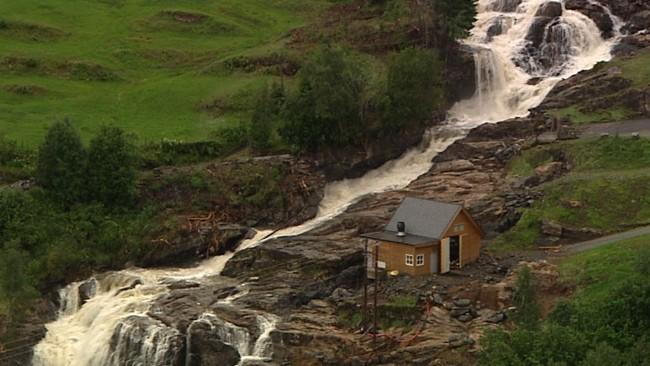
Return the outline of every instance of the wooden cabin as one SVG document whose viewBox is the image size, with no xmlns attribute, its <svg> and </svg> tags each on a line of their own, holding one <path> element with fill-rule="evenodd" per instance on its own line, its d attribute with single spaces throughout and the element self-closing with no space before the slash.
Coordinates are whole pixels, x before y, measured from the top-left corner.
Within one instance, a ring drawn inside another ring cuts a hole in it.
<svg viewBox="0 0 650 366">
<path fill-rule="evenodd" d="M 415 276 L 449 272 L 454 267 L 461 268 L 479 258 L 483 232 L 470 215 L 461 205 L 436 201 L 407 197 L 403 201 L 388 224 L 383 231 L 365 234 L 361 236 L 379 244 L 378 264 L 379 268 L 389 271 L 397 271 Z"/>
</svg>

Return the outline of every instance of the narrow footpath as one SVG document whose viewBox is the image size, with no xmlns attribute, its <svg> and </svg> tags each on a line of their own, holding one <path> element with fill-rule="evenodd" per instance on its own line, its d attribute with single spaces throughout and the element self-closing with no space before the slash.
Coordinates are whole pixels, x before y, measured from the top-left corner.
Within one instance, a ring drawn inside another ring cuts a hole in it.
<svg viewBox="0 0 650 366">
<path fill-rule="evenodd" d="M 624 232 L 603 237 L 571 245 L 565 246 L 566 252 L 563 254 L 570 254 L 582 252 L 604 246 L 615 242 L 634 238 L 650 234 L 650 226 L 646 226 Z"/>
</svg>

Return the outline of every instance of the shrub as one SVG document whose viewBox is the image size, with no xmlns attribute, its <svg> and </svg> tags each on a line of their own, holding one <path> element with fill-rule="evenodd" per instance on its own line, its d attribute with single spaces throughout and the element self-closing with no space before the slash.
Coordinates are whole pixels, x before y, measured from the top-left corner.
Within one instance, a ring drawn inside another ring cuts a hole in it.
<svg viewBox="0 0 650 366">
<path fill-rule="evenodd" d="M 302 150 L 315 151 L 324 146 L 340 146 L 358 143 L 363 129 L 362 109 L 364 88 L 366 84 L 362 70 L 342 49 L 326 47 L 320 49 L 312 55 L 299 73 L 300 81 L 298 91 L 288 97 L 285 116 L 286 124 L 280 131 L 281 136 L 290 144 L 295 146 Z"/>
<path fill-rule="evenodd" d="M 88 151 L 87 186 L 90 201 L 100 202 L 107 207 L 130 206 L 136 194 L 136 170 L 137 158 L 133 144 L 122 130 L 116 127 L 103 127 L 92 140 Z"/>
<path fill-rule="evenodd" d="M 513 305 L 517 308 L 512 318 L 519 326 L 532 329 L 536 328 L 539 324 L 540 314 L 539 306 L 536 299 L 536 286 L 534 282 L 534 277 L 529 267 L 525 266 L 520 270 L 516 282 L 513 297 Z"/>
<path fill-rule="evenodd" d="M 67 120 L 62 122 L 58 122 L 51 126 L 46 135 L 44 140 L 39 149 L 36 176 L 37 182 L 60 202 L 67 206 L 80 202 L 84 194 L 86 152 L 83 146 L 79 134 Z"/>
<path fill-rule="evenodd" d="M 21 248 L 18 240 L 13 240 L 4 244 L 0 249 L 0 298 L 4 299 L 9 309 L 9 314 L 15 317 L 20 318 L 26 305 L 39 294 L 34 287 L 33 282 L 26 272 L 26 267 L 29 260 L 29 254 Z"/>
</svg>

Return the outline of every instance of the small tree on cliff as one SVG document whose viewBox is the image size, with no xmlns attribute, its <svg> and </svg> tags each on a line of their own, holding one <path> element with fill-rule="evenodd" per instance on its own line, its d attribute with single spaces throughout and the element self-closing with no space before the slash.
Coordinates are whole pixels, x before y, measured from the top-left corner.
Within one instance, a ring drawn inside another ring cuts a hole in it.
<svg viewBox="0 0 650 366">
<path fill-rule="evenodd" d="M 540 312 L 536 297 L 536 286 L 534 281 L 534 277 L 529 267 L 525 266 L 520 270 L 516 282 L 513 297 L 513 305 L 517 308 L 512 318 L 519 326 L 528 329 L 534 329 L 539 326 Z"/>
<path fill-rule="evenodd" d="M 39 148 L 36 175 L 37 182 L 60 202 L 67 206 L 80 202 L 84 195 L 84 170 L 86 159 L 86 152 L 83 146 L 79 135 L 68 120 L 53 124 L 48 131 L 43 142 Z"/>
<path fill-rule="evenodd" d="M 283 86 L 279 84 L 275 84 L 270 88 L 268 87 L 264 88 L 258 97 L 248 129 L 249 143 L 252 149 L 257 152 L 263 152 L 269 148 L 271 144 L 271 136 L 273 133 L 273 128 L 279 118 L 286 97 Z"/>
<path fill-rule="evenodd" d="M 92 140 L 89 148 L 87 174 L 89 199 L 103 204 L 107 207 L 130 206 L 136 193 L 136 170 L 137 158 L 134 147 L 124 131 L 116 127 L 103 127 Z"/>
<path fill-rule="evenodd" d="M 437 24 L 449 39 L 459 39 L 469 36 L 469 32 L 472 28 L 477 16 L 477 0 L 433 0 L 433 7 L 434 11 L 437 15 Z"/>
</svg>

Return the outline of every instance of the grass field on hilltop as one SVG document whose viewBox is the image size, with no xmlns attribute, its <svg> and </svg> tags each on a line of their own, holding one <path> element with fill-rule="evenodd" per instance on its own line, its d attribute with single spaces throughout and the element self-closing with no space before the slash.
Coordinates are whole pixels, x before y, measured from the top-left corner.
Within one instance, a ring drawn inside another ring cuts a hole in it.
<svg viewBox="0 0 650 366">
<path fill-rule="evenodd" d="M 225 108 L 209 112 L 199 107 L 217 100 L 239 98 L 276 77 L 267 72 L 244 72 L 225 70 L 223 62 L 237 56 L 266 56 L 275 52 L 284 55 L 287 32 L 303 24 L 327 4 L 325 0 L 82 0 L 55 1 L 27 0 L 9 0 L 0 2 L 0 134 L 29 146 L 36 146 L 53 120 L 70 118 L 86 139 L 103 124 L 113 124 L 139 136 L 141 140 L 157 140 L 163 138 L 190 140 L 202 139 L 221 127 L 236 124 L 246 116 L 246 111 Z"/>
</svg>

